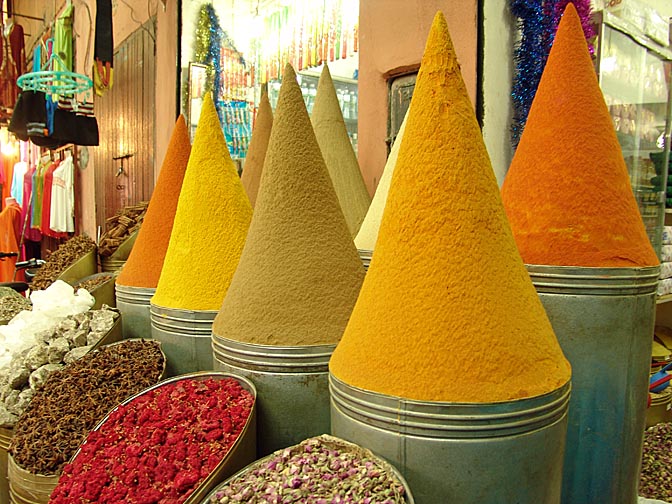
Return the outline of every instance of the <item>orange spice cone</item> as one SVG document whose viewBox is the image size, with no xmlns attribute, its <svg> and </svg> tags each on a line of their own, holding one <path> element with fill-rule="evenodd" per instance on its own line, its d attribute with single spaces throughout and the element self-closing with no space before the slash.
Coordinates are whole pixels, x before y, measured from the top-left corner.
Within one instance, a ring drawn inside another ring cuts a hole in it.
<svg viewBox="0 0 672 504">
<path fill-rule="evenodd" d="M 249 148 L 242 173 L 241 178 L 242 183 L 250 200 L 251 205 L 254 208 L 259 187 L 260 180 L 273 122 L 273 112 L 267 95 L 264 91 L 261 98 Z"/>
<path fill-rule="evenodd" d="M 334 344 L 340 339 L 356 300 L 364 275 L 364 270 L 351 237 L 313 131 L 293 69 L 287 64 L 283 78 L 253 219 L 239 265 L 225 299 L 213 325 L 213 336 L 254 344 L 284 346 Z"/>
<path fill-rule="evenodd" d="M 506 401 L 542 395 L 562 387 L 570 379 L 570 370 L 518 252 L 502 204 L 497 182 L 464 84 L 444 16 L 439 12 L 434 19 L 419 71 L 405 132 L 372 260 L 348 326 L 330 361 L 330 373 L 346 384 L 382 394 L 417 400 L 480 403 Z"/>
<path fill-rule="evenodd" d="M 211 95 L 207 93 L 204 100 L 178 203 L 168 248 L 156 292 L 150 303 L 164 307 L 187 310 L 218 310 L 231 281 L 243 248 L 252 214 L 252 209 L 228 150 Z"/>
<path fill-rule="evenodd" d="M 346 127 L 328 66 L 325 65 L 319 80 L 311 120 L 316 137 L 352 237 L 356 235 L 366 214 L 370 204 L 371 198 L 366 188 Z"/>
<path fill-rule="evenodd" d="M 116 284 L 144 288 L 156 288 L 160 276 L 169 242 L 178 201 L 191 149 L 190 141 L 184 116 L 180 114 L 174 127 L 168 148 L 141 227 L 131 252 L 122 270 L 117 278 Z"/>
<path fill-rule="evenodd" d="M 398 159 L 399 148 L 403 139 L 408 115 L 408 110 L 405 115 L 395 140 L 393 144 L 377 188 L 364 220 L 355 239 L 355 244 L 358 249 L 365 250 L 374 250 L 386 202 L 388 195 L 393 173 Z"/>
<path fill-rule="evenodd" d="M 520 141 L 502 188 L 502 198 L 520 252 L 526 264 L 593 267 L 637 267 L 658 265 L 658 260 L 647 236 L 632 190 L 627 170 L 608 110 L 598 83 L 579 18 L 574 6 L 569 3 L 561 21 Z"/>
</svg>

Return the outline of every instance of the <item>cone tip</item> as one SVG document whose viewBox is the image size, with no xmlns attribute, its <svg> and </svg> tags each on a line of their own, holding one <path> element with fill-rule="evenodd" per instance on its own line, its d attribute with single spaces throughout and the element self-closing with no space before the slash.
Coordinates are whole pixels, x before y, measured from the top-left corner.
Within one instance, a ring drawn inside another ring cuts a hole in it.
<svg viewBox="0 0 672 504">
<path fill-rule="evenodd" d="M 296 74 L 291 64 L 287 63 L 284 70 L 283 77 L 283 81 L 292 79 L 296 80 Z"/>
</svg>

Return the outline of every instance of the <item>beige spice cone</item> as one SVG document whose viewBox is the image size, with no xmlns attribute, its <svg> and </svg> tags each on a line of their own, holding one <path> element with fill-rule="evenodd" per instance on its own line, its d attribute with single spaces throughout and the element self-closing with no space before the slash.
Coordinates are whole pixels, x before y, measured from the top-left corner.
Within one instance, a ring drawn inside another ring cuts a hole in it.
<svg viewBox="0 0 672 504">
<path fill-rule="evenodd" d="M 293 69 L 288 64 L 284 74 L 254 214 L 241 259 L 225 299 L 213 325 L 213 336 L 255 344 L 287 346 L 334 344 L 340 339 L 364 278 L 364 270 L 353 242 L 314 134 Z"/>
<path fill-rule="evenodd" d="M 319 79 L 311 120 L 320 149 L 328 170 L 352 237 L 356 236 L 369 207 L 371 200 L 361 173 L 356 156 L 349 138 L 330 72 L 326 64 Z"/>
<path fill-rule="evenodd" d="M 251 205 L 254 208 L 256 201 L 260 180 L 269 140 L 273 122 L 273 112 L 267 95 L 264 91 L 261 98 L 250 143 L 241 177 L 242 183 L 250 200 Z"/>
</svg>

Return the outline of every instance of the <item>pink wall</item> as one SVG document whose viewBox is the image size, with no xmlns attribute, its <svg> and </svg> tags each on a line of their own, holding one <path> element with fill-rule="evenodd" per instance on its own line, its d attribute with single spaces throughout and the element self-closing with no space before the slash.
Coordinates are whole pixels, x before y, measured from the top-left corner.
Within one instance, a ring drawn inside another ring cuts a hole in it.
<svg viewBox="0 0 672 504">
<path fill-rule="evenodd" d="M 473 0 L 360 0 L 360 15 L 358 143 L 358 157 L 361 170 L 370 193 L 374 192 L 387 159 L 387 148 L 386 143 L 388 114 L 388 77 L 402 74 L 419 67 L 426 39 L 434 16 L 438 10 L 442 10 L 446 18 L 472 103 L 475 103 L 476 88 L 477 32 L 477 3 Z"/>
</svg>

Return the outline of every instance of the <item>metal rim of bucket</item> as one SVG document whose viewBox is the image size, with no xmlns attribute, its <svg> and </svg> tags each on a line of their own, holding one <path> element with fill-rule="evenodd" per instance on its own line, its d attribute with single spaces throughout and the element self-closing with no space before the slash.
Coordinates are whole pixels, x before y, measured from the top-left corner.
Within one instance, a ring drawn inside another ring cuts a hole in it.
<svg viewBox="0 0 672 504">
<path fill-rule="evenodd" d="M 368 270 L 372 258 L 373 252 L 372 250 L 362 249 L 358 249 L 359 256 L 363 263 L 365 268 Z"/>
<path fill-rule="evenodd" d="M 115 283 L 115 292 L 117 299 L 127 302 L 131 302 L 137 304 L 143 304 L 150 305 L 151 297 L 155 294 L 156 288 L 146 288 L 129 286 L 125 286 Z"/>
<path fill-rule="evenodd" d="M 615 267 L 605 268 L 570 266 L 536 265 L 526 264 L 527 271 L 537 291 L 541 293 L 566 293 L 570 290 L 578 294 L 609 295 L 624 295 L 645 294 L 656 292 L 657 288 L 660 266 L 655 266 L 635 268 L 621 268 Z"/>
<path fill-rule="evenodd" d="M 405 493 L 404 497 L 407 504 L 416 504 L 411 490 L 406 480 L 399 470 L 391 463 L 367 449 L 349 441 L 330 435 L 319 436 L 325 439 L 325 444 L 338 444 L 340 448 L 345 448 L 358 449 L 362 454 L 376 459 L 376 462 L 385 470 L 393 474 L 394 476 L 403 487 Z M 213 502 L 212 498 L 225 486 L 234 480 L 245 475 L 259 467 L 263 466 L 268 462 L 277 457 L 280 452 L 293 449 L 291 446 L 258 459 L 217 485 L 207 496 L 202 503 L 208 503 Z"/>
<path fill-rule="evenodd" d="M 213 333 L 212 338 L 213 357 L 221 363 L 252 370 L 286 373 L 308 372 L 321 373 L 328 371 L 328 364 L 336 345 L 282 346 L 263 345 L 241 342 L 223 338 Z"/>
<path fill-rule="evenodd" d="M 329 384 L 332 406 L 348 417 L 389 431 L 402 432 L 407 435 L 416 435 L 421 437 L 450 438 L 484 438 L 518 434 L 537 430 L 560 421 L 567 412 L 571 390 L 571 380 L 555 391 L 543 395 L 498 403 L 458 403 L 409 400 L 368 391 L 344 383 L 330 373 Z"/>
<path fill-rule="evenodd" d="M 219 311 L 211 310 L 188 310 L 162 307 L 150 302 L 150 320 L 152 325 L 158 329 L 167 333 L 178 334 L 183 334 L 187 333 L 191 335 L 198 336 L 210 337 L 212 330 L 212 324 Z"/>
</svg>

